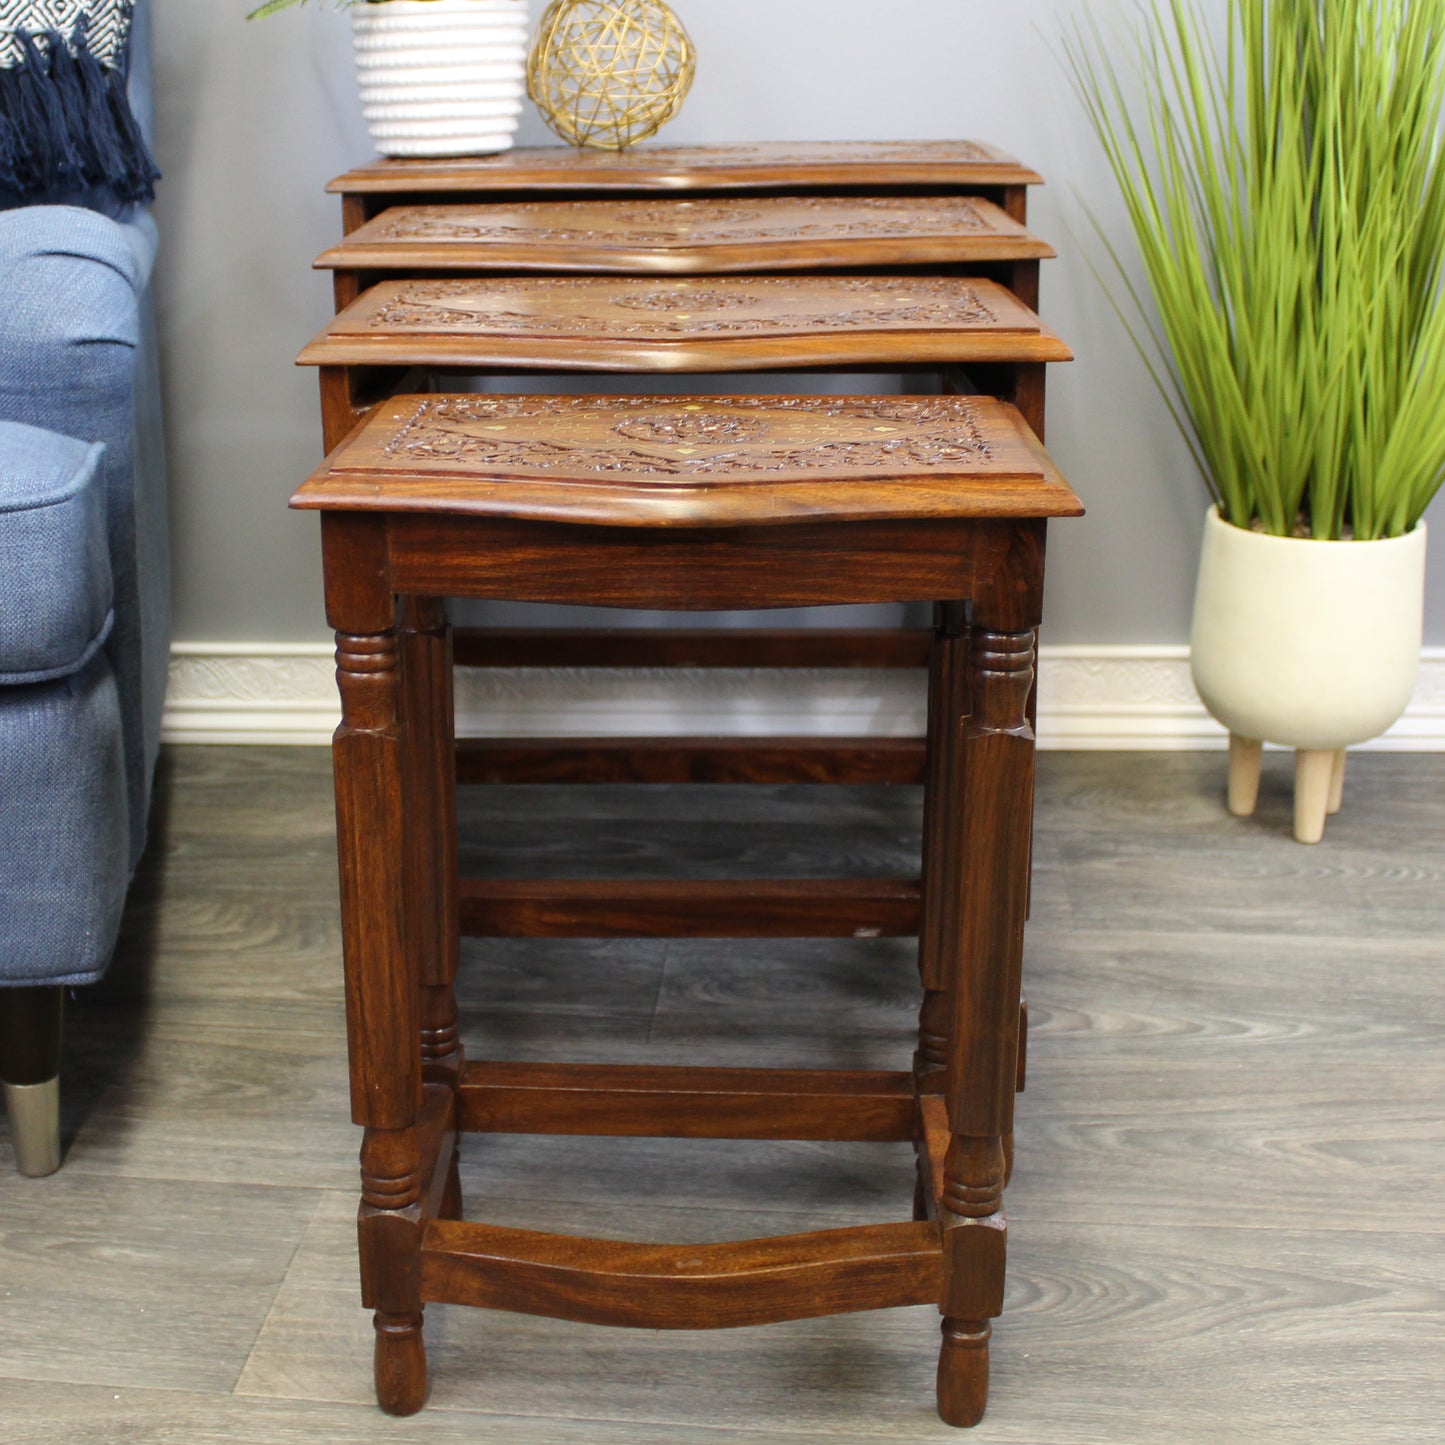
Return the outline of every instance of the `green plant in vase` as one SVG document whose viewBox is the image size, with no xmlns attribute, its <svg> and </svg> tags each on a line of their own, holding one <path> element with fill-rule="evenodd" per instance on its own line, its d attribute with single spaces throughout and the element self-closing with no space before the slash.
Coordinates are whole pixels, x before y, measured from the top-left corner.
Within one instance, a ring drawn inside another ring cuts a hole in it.
<svg viewBox="0 0 1445 1445">
<path fill-rule="evenodd" d="M 1418 663 L 1423 611 L 1424 513 L 1445 478 L 1445 181 L 1440 122 L 1445 106 L 1445 7 L 1436 0 L 1229 0 L 1217 39 L 1198 0 L 1150 0 L 1124 38 L 1124 62 L 1096 22 L 1074 28 L 1065 52 L 1080 95 L 1121 189 L 1157 315 L 1155 323 L 1115 253 L 1135 318 L 1125 318 L 1213 494 L 1196 595 L 1192 656 L 1196 687 L 1231 735 L 1230 809 L 1253 811 L 1262 740 L 1297 748 L 1296 837 L 1316 842 L 1341 796 L 1345 748 L 1388 728 L 1408 703 Z"/>
</svg>

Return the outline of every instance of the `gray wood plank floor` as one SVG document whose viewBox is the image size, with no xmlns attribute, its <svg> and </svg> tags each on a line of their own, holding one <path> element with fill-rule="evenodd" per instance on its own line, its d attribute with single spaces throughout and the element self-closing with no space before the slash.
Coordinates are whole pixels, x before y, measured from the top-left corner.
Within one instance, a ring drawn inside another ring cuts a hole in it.
<svg viewBox="0 0 1445 1445">
<path fill-rule="evenodd" d="M 993 1402 L 984 1425 L 963 1437 L 938 1424 L 931 1405 L 937 1316 L 915 1309 L 704 1335 L 611 1331 L 440 1306 L 428 1311 L 433 1398 L 422 1417 L 390 1422 L 370 1405 L 369 1322 L 357 1304 L 354 1233 L 356 1134 L 348 1122 L 328 758 L 316 749 L 183 749 L 165 755 L 154 847 L 137 882 L 112 974 L 72 1006 L 64 1074 L 66 1165 L 49 1181 L 21 1181 L 0 1127 L 0 1440 L 7 1442 L 519 1442 L 683 1442 L 961 1440 L 1039 1445 L 1439 1442 L 1445 1398 L 1445 756 L 1367 755 L 1353 761 L 1345 809 L 1313 850 L 1290 841 L 1288 758 L 1270 756 L 1259 817 L 1226 817 L 1219 755 L 1052 754 L 1041 757 L 1035 907 L 1028 947 L 1033 1028 L 1029 1090 L 1020 1102 L 1008 1311 L 996 1330 Z M 898 1068 L 910 1053 L 917 990 L 908 941 L 469 943 L 462 995 L 472 1055 Z M 463 1181 L 471 1217 L 566 1229 L 584 1207 L 595 1233 L 707 1240 L 907 1217 L 912 1161 L 907 1147 L 501 1138 L 468 1140 Z M 468 865 L 515 876 L 549 868 L 581 874 L 906 872 L 918 835 L 918 797 L 902 789 L 468 789 L 463 808 Z"/>
</svg>

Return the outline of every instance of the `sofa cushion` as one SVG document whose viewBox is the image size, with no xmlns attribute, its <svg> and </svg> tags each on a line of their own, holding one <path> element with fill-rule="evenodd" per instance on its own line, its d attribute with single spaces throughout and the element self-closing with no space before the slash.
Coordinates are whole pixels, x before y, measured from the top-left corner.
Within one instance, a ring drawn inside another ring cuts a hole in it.
<svg viewBox="0 0 1445 1445">
<path fill-rule="evenodd" d="M 105 448 L 31 426 L 0 420 L 0 684 L 32 684 L 66 676 L 81 669 L 104 643 L 112 621 L 112 577 L 107 541 L 104 491 L 97 472 Z"/>
</svg>

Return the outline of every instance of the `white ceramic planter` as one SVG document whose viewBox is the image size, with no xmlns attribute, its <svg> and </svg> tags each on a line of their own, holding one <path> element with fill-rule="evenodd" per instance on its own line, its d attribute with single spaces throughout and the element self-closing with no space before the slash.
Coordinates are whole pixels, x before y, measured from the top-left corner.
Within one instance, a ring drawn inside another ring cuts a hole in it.
<svg viewBox="0 0 1445 1445">
<path fill-rule="evenodd" d="M 497 152 L 511 147 L 524 102 L 528 25 L 527 0 L 387 0 L 379 4 L 356 4 L 351 12 L 363 110 L 374 145 L 388 156 L 451 156 Z"/>
<path fill-rule="evenodd" d="M 1407 536 L 1366 542 L 1281 538 L 1248 531 L 1223 522 L 1212 508 L 1208 514 L 1196 593 L 1191 652 L 1194 683 L 1207 709 L 1232 733 L 1235 771 L 1253 764 L 1256 789 L 1258 744 L 1269 741 L 1301 750 L 1296 802 L 1296 836 L 1323 831 L 1323 802 L 1318 824 L 1301 822 L 1300 784 L 1304 784 L 1311 817 L 1321 794 L 1329 795 L 1330 811 L 1338 807 L 1344 749 L 1382 733 L 1402 715 L 1414 689 L 1422 640 L 1426 534 L 1423 523 Z M 1247 774 L 1231 779 L 1231 810 L 1247 814 L 1254 803 Z"/>
</svg>

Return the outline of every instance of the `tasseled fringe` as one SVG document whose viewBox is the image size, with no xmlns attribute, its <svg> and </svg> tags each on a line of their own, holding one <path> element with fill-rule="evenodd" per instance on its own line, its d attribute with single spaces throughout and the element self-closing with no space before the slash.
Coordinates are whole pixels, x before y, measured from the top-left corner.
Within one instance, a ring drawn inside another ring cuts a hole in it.
<svg viewBox="0 0 1445 1445">
<path fill-rule="evenodd" d="M 56 31 L 45 33 L 43 47 L 33 35 L 19 32 L 20 63 L 0 70 L 0 189 L 28 196 L 93 187 L 109 187 L 122 202 L 148 202 L 154 198 L 154 184 L 160 175 L 129 105 L 124 70 L 102 66 L 90 50 L 83 16 L 68 42 Z"/>
</svg>

